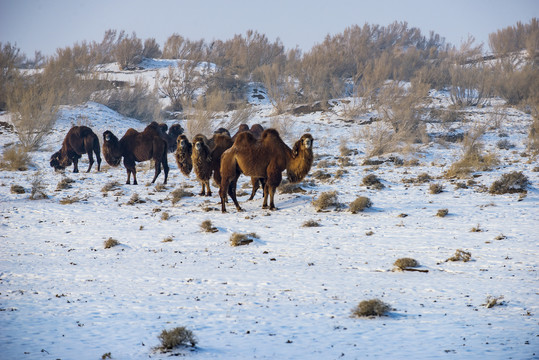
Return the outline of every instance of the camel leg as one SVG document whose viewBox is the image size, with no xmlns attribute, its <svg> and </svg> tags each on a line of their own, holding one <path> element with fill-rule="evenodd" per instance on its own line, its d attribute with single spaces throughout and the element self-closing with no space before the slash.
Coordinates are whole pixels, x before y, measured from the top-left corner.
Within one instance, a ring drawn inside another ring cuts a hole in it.
<svg viewBox="0 0 539 360">
<path fill-rule="evenodd" d="M 165 179 L 164 180 L 164 184 L 167 184 L 168 175 L 169 171 L 169 167 L 168 162 L 166 148 L 165 151 L 162 161 L 164 171 L 164 175 Z"/>
<path fill-rule="evenodd" d="M 220 190 L 219 188 L 219 193 L 221 200 L 222 213 L 226 213 L 225 199 L 226 199 L 227 192 L 226 192 L 229 185 L 227 182 L 222 180 L 221 183 Z"/>
<path fill-rule="evenodd" d="M 229 195 L 232 199 L 236 207 L 237 211 L 243 211 L 243 210 L 240 206 L 237 200 L 237 199 L 236 193 L 237 181 L 239 179 L 235 178 L 230 183 L 228 190 Z"/>
<path fill-rule="evenodd" d="M 93 138 L 91 142 L 87 142 L 89 141 L 85 140 L 85 150 L 88 155 L 89 161 L 89 166 L 86 172 L 89 173 L 91 169 L 94 162 L 93 153 Z"/>
<path fill-rule="evenodd" d="M 130 182 L 131 172 L 133 175 L 133 184 L 136 185 L 137 185 L 136 173 L 136 166 L 135 162 L 130 160 L 130 159 L 124 157 L 124 165 L 126 169 L 127 173 L 127 179 L 126 184 L 130 184 Z"/>
<path fill-rule="evenodd" d="M 250 197 L 249 196 L 248 201 L 253 200 L 254 197 L 259 187 L 260 182 L 258 181 L 262 179 L 255 178 L 251 178 L 252 190 Z"/>
<path fill-rule="evenodd" d="M 155 160 L 155 171 L 153 179 L 151 183 L 153 184 L 154 183 L 161 172 L 161 161 L 157 160 Z"/>
<path fill-rule="evenodd" d="M 73 173 L 77 173 L 79 172 L 78 167 L 78 159 L 79 158 L 75 157 L 72 159 L 74 167 Z"/>
<path fill-rule="evenodd" d="M 206 196 L 212 196 L 212 194 L 210 186 L 210 180 L 205 180 L 206 188 Z"/>
</svg>

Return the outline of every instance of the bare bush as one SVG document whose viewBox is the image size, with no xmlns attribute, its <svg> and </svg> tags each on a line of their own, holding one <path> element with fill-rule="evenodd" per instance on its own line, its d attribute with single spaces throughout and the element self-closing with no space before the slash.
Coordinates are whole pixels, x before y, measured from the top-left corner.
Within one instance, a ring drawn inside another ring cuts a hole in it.
<svg viewBox="0 0 539 360">
<path fill-rule="evenodd" d="M 401 270 L 405 270 L 409 268 L 414 268 L 419 266 L 419 262 L 416 260 L 412 258 L 404 257 L 406 258 L 400 258 L 395 261 L 393 265 L 397 268 Z"/>
<path fill-rule="evenodd" d="M 352 311 L 352 317 L 366 317 L 383 316 L 387 314 L 391 309 L 389 305 L 378 299 L 372 299 L 370 300 L 364 300 L 359 303 Z"/>
<path fill-rule="evenodd" d="M 368 208 L 372 207 L 372 203 L 370 199 L 366 197 L 360 196 L 350 203 L 349 207 L 350 211 L 354 214 L 361 212 Z"/>
<path fill-rule="evenodd" d="M 105 241 L 104 242 L 104 248 L 107 249 L 120 245 L 120 243 L 119 241 L 112 238 L 113 237 L 108 237 L 110 238 Z"/>
<path fill-rule="evenodd" d="M 30 163 L 30 156 L 27 150 L 22 146 L 12 146 L 4 150 L 2 154 L 2 158 L 0 162 L 0 169 L 12 171 L 27 171 Z"/>
<path fill-rule="evenodd" d="M 34 78 L 21 80 L 13 87 L 8 100 L 8 107 L 11 113 L 11 121 L 15 127 L 19 139 L 23 147 L 27 150 L 34 150 L 40 147 L 46 135 L 50 133 L 57 119 L 58 103 L 57 93 L 46 84 L 39 75 Z"/>
<path fill-rule="evenodd" d="M 372 188 L 377 190 L 381 190 L 385 187 L 381 182 L 379 178 L 374 174 L 369 174 L 362 179 L 362 184 L 368 187 L 368 188 Z"/>
<path fill-rule="evenodd" d="M 172 111 L 181 111 L 195 100 L 195 93 L 201 88 L 205 81 L 204 77 L 199 68 L 201 62 L 197 61 L 179 60 L 176 66 L 169 66 L 167 74 L 162 75 L 158 73 L 156 77 L 156 87 L 160 95 L 168 97 L 170 101 Z"/>
<path fill-rule="evenodd" d="M 526 192 L 527 187 L 529 183 L 528 178 L 521 172 L 514 171 L 510 173 L 503 174 L 501 178 L 497 180 L 490 186 L 489 191 L 490 194 L 520 193 Z"/>
<path fill-rule="evenodd" d="M 183 326 L 181 327 L 177 327 L 171 330 L 163 330 L 158 337 L 161 343 L 161 346 L 157 347 L 156 351 L 157 350 L 164 352 L 175 348 L 181 346 L 188 346 L 195 347 L 198 342 L 196 337 L 192 331 Z"/>
<path fill-rule="evenodd" d="M 316 208 L 317 211 L 321 211 L 326 209 L 330 207 L 337 207 L 341 204 L 338 201 L 338 196 L 337 191 L 331 191 L 327 192 L 324 192 L 320 194 L 318 198 L 312 201 L 312 205 Z"/>
<path fill-rule="evenodd" d="M 259 238 L 257 234 L 255 233 L 243 234 L 234 232 L 231 236 L 230 239 L 230 245 L 235 247 L 244 245 L 248 245 L 248 244 L 253 242 L 254 240 Z"/>
<path fill-rule="evenodd" d="M 156 90 L 151 90 L 149 85 L 141 77 L 137 77 L 131 86 L 123 87 L 100 92 L 93 95 L 92 100 L 102 104 L 112 109 L 125 116 L 137 119 L 144 122 L 149 122 L 155 120 L 159 120 L 161 109 Z"/>
<path fill-rule="evenodd" d="M 220 231 L 215 227 L 214 227 L 211 221 L 212 220 L 204 220 L 200 225 L 201 230 L 204 232 L 214 233 Z"/>
<path fill-rule="evenodd" d="M 34 176 L 31 182 L 31 188 L 30 197 L 28 197 L 32 200 L 46 199 L 49 197 L 48 196 L 45 191 L 45 186 L 42 173 L 38 171 L 34 174 Z"/>
<path fill-rule="evenodd" d="M 131 37 L 127 36 L 121 39 L 116 46 L 113 52 L 114 58 L 118 63 L 121 70 L 130 70 L 135 68 L 135 66 L 139 64 L 142 59 L 143 49 L 142 41 L 138 38 L 133 31 Z"/>
<path fill-rule="evenodd" d="M 144 41 L 144 45 L 143 49 L 142 56 L 146 58 L 160 58 L 162 55 L 159 45 L 155 39 L 156 38 L 149 38 Z"/>
<path fill-rule="evenodd" d="M 10 188 L 10 192 L 13 194 L 24 194 L 26 192 L 23 186 L 16 184 L 12 184 Z"/>
<path fill-rule="evenodd" d="M 451 257 L 445 260 L 446 262 L 451 261 L 456 262 L 454 261 L 458 261 L 467 262 L 471 260 L 471 253 L 460 249 L 457 249 L 454 255 Z"/>
</svg>

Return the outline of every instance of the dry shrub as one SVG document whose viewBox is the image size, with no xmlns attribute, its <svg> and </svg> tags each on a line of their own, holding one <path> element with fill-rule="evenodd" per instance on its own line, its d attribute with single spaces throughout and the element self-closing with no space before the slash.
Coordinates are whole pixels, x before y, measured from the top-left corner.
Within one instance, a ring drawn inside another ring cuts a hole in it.
<svg viewBox="0 0 539 360">
<path fill-rule="evenodd" d="M 373 204 L 372 204 L 371 200 L 367 197 L 360 196 L 350 203 L 349 207 L 350 211 L 354 214 L 361 212 L 368 208 L 372 207 Z"/>
<path fill-rule="evenodd" d="M 445 217 L 448 213 L 448 209 L 439 209 L 436 214 L 436 216 L 441 217 Z"/>
<path fill-rule="evenodd" d="M 161 215 L 161 220 L 165 221 L 169 219 L 170 218 L 170 214 L 167 212 L 163 212 Z"/>
<path fill-rule="evenodd" d="M 71 184 L 75 182 L 76 181 L 72 179 L 67 177 L 65 177 L 57 183 L 56 191 L 59 191 L 71 188 L 72 186 Z"/>
<path fill-rule="evenodd" d="M 340 143 L 339 150 L 342 157 L 349 156 L 352 152 L 352 151 L 347 145 L 347 140 L 343 138 Z"/>
<path fill-rule="evenodd" d="M 279 184 L 278 190 L 280 194 L 288 194 L 301 193 L 305 193 L 306 191 L 299 184 L 291 183 L 283 181 L 280 185 Z"/>
<path fill-rule="evenodd" d="M 257 234 L 256 233 L 242 234 L 234 232 L 231 236 L 230 239 L 230 244 L 235 247 L 238 246 L 247 245 L 255 240 L 259 238 Z"/>
<path fill-rule="evenodd" d="M 106 193 L 110 191 L 115 191 L 119 189 L 120 185 L 117 181 L 114 181 L 106 183 L 101 190 L 104 193 Z"/>
<path fill-rule="evenodd" d="M 467 262 L 471 260 L 471 253 L 460 249 L 457 249 L 454 255 L 451 257 L 445 260 L 446 262 L 451 261 L 460 261 Z"/>
<path fill-rule="evenodd" d="M 126 204 L 128 205 L 132 205 L 141 203 L 145 203 L 146 201 L 140 198 L 138 194 L 139 193 L 133 193 L 130 199 Z"/>
<path fill-rule="evenodd" d="M 104 248 L 107 249 L 120 245 L 120 242 L 116 240 L 111 237 L 109 237 L 109 239 L 105 241 L 104 242 Z"/>
<path fill-rule="evenodd" d="M 125 116 L 137 119 L 144 122 L 148 122 L 159 119 L 161 109 L 156 91 L 152 90 L 149 85 L 141 78 L 136 78 L 134 84 L 124 87 L 117 88 L 97 93 L 92 98 L 92 100 L 102 104 Z"/>
<path fill-rule="evenodd" d="M 389 125 L 382 122 L 376 122 L 376 123 L 363 127 L 358 133 L 356 137 L 366 142 L 366 151 L 367 157 L 379 156 L 393 151 L 398 148 L 398 142 L 393 138 L 394 132 Z"/>
<path fill-rule="evenodd" d="M 180 187 L 182 188 L 178 188 L 172 191 L 171 194 L 172 199 L 171 199 L 173 206 L 183 198 L 186 197 L 193 196 L 193 193 L 186 190 L 184 189 L 186 188 Z"/>
<path fill-rule="evenodd" d="M 72 204 L 78 202 L 82 200 L 83 199 L 77 196 L 68 196 L 64 198 L 63 198 L 58 202 L 63 205 Z"/>
<path fill-rule="evenodd" d="M 497 148 L 500 149 L 507 150 L 511 149 L 515 147 L 516 146 L 509 141 L 510 140 L 504 139 L 500 139 L 496 144 Z"/>
<path fill-rule="evenodd" d="M 530 129 L 528 135 L 527 143 L 527 147 L 528 149 L 536 154 L 539 153 L 539 103 L 535 108 L 535 112 L 532 124 L 531 123 Z"/>
<path fill-rule="evenodd" d="M 310 175 L 315 179 L 323 181 L 331 178 L 331 174 L 325 171 L 321 170 L 318 170 L 314 172 Z"/>
<path fill-rule="evenodd" d="M 490 186 L 489 191 L 490 194 L 520 193 L 525 193 L 529 182 L 527 177 L 521 172 L 514 171 L 514 172 L 503 174 L 501 178 L 497 180 Z"/>
<path fill-rule="evenodd" d="M 319 227 L 321 226 L 320 223 L 315 220 L 306 220 L 302 225 L 302 227 Z"/>
<path fill-rule="evenodd" d="M 430 194 L 438 194 L 442 192 L 443 192 L 443 186 L 444 185 L 440 184 L 432 183 L 434 184 L 430 184 L 429 189 Z"/>
<path fill-rule="evenodd" d="M 372 188 L 377 190 L 381 190 L 385 187 L 381 182 L 379 178 L 374 174 L 369 174 L 362 179 L 362 184 L 368 187 L 368 188 Z"/>
<path fill-rule="evenodd" d="M 312 205 L 316 208 L 317 211 L 321 211 L 327 209 L 328 207 L 335 206 L 335 207 L 339 206 L 338 197 L 337 191 L 332 191 L 328 192 L 324 192 L 320 194 L 318 198 L 312 201 Z"/>
<path fill-rule="evenodd" d="M 207 232 L 214 233 L 219 231 L 216 227 L 215 228 L 210 220 L 204 220 L 200 225 L 200 227 L 203 232 Z"/>
<path fill-rule="evenodd" d="M 414 268 L 419 266 L 419 262 L 412 258 L 400 258 L 395 261 L 393 265 L 397 268 L 401 270 L 404 270 L 410 268 Z"/>
<path fill-rule="evenodd" d="M 13 184 L 10 189 L 11 193 L 16 194 L 24 194 L 25 192 L 25 190 L 23 186 L 15 184 Z"/>
<path fill-rule="evenodd" d="M 495 306 L 501 306 L 505 304 L 503 303 L 505 302 L 501 301 L 504 297 L 504 296 L 495 297 L 491 296 L 488 296 L 485 304 L 481 304 L 487 308 L 491 308 Z"/>
<path fill-rule="evenodd" d="M 155 349 L 164 352 L 180 346 L 188 347 L 187 346 L 195 347 L 198 341 L 193 332 L 182 326 L 169 330 L 163 330 L 158 337 L 162 345 Z"/>
<path fill-rule="evenodd" d="M 157 192 L 163 192 L 167 190 L 168 189 L 166 185 L 162 184 L 156 184 L 154 188 Z"/>
<path fill-rule="evenodd" d="M 452 164 L 450 168 L 445 172 L 444 176 L 450 178 L 462 178 L 468 176 L 471 172 L 478 171 L 486 171 L 497 164 L 499 164 L 495 154 L 482 154 L 482 146 L 480 139 L 486 131 L 486 125 L 477 125 L 464 137 L 463 144 L 463 155 L 460 160 Z"/>
<path fill-rule="evenodd" d="M 29 198 L 32 200 L 47 199 L 48 197 L 45 192 L 45 184 L 44 184 L 41 172 L 37 171 L 39 172 L 36 172 L 32 180 L 31 185 L 31 193 Z"/>
<path fill-rule="evenodd" d="M 4 170 L 15 171 L 23 171 L 27 170 L 30 162 L 30 156 L 27 150 L 22 146 L 13 146 L 3 151 L 1 162 L 0 160 L 0 168 Z"/>
<path fill-rule="evenodd" d="M 370 300 L 364 300 L 359 303 L 352 311 L 352 317 L 366 317 L 383 316 L 387 314 L 391 309 L 389 305 L 378 299 L 372 299 Z"/>
<path fill-rule="evenodd" d="M 166 237 L 161 241 L 164 243 L 173 242 L 173 238 L 172 236 L 168 236 Z"/>
</svg>

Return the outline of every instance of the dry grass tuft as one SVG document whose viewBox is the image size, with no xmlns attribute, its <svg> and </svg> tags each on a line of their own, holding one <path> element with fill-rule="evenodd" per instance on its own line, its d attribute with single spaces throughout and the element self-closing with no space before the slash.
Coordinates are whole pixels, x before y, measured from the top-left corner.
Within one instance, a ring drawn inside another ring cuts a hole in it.
<svg viewBox="0 0 539 360">
<path fill-rule="evenodd" d="M 120 242 L 116 240 L 111 237 L 108 240 L 104 241 L 104 248 L 107 249 L 120 245 Z"/>
<path fill-rule="evenodd" d="M 141 203 L 145 203 L 146 201 L 140 198 L 138 194 L 139 193 L 133 193 L 130 199 L 126 204 L 128 205 L 132 205 Z"/>
<path fill-rule="evenodd" d="M 316 199 L 312 201 L 312 205 L 316 208 L 317 211 L 321 211 L 327 209 L 328 207 L 335 206 L 335 207 L 339 206 L 337 191 L 332 191 L 328 192 L 325 192 L 321 193 L 319 197 Z"/>
<path fill-rule="evenodd" d="M 505 297 L 501 296 L 498 297 L 488 296 L 485 304 L 481 304 L 487 308 L 491 308 L 495 306 L 501 306 L 505 304 L 503 301 L 500 301 Z"/>
<path fill-rule="evenodd" d="M 16 194 L 24 194 L 25 192 L 25 190 L 23 186 L 15 184 L 13 184 L 10 189 L 11 193 Z"/>
<path fill-rule="evenodd" d="M 80 201 L 83 199 L 76 196 L 68 196 L 64 198 L 63 198 L 58 202 L 63 205 L 72 204 Z"/>
<path fill-rule="evenodd" d="M 443 186 L 442 184 L 432 183 L 434 184 L 430 184 L 429 189 L 430 194 L 438 194 L 442 192 L 443 192 Z"/>
<path fill-rule="evenodd" d="M 471 260 L 471 253 L 469 252 L 464 251 L 460 249 L 457 249 L 455 254 L 451 257 L 445 260 L 446 262 L 451 261 L 458 261 L 467 262 Z"/>
<path fill-rule="evenodd" d="M 110 191 L 115 191 L 119 189 L 120 185 L 117 181 L 114 181 L 106 183 L 101 190 L 104 193 L 106 193 Z"/>
<path fill-rule="evenodd" d="M 368 208 L 369 208 L 373 205 L 370 199 L 367 197 L 360 196 L 350 203 L 349 207 L 350 211 L 354 214 L 361 212 Z"/>
<path fill-rule="evenodd" d="M 368 188 L 372 188 L 377 190 L 381 190 L 385 187 L 381 182 L 379 178 L 374 174 L 369 174 L 362 179 L 362 184 L 368 187 Z"/>
<path fill-rule="evenodd" d="M 359 303 L 352 311 L 352 317 L 366 317 L 383 316 L 387 314 L 391 309 L 389 305 L 385 303 L 378 299 L 373 299 L 369 300 L 364 300 Z"/>
<path fill-rule="evenodd" d="M 164 238 L 161 242 L 165 243 L 172 242 L 173 242 L 173 238 L 172 236 L 168 236 Z"/>
<path fill-rule="evenodd" d="M 67 177 L 65 177 L 57 183 L 56 191 L 59 191 L 71 188 L 72 186 L 71 184 L 75 182 L 76 181 L 72 179 Z"/>
<path fill-rule="evenodd" d="M 36 172 L 33 179 L 31 183 L 31 193 L 29 198 L 32 200 L 47 199 L 48 197 L 45 192 L 45 184 L 44 184 L 41 172 L 37 171 L 39 172 Z"/>
<path fill-rule="evenodd" d="M 161 217 L 160 216 L 161 220 L 165 221 L 169 219 L 170 218 L 170 214 L 167 212 L 162 212 Z"/>
<path fill-rule="evenodd" d="M 501 178 L 493 183 L 489 189 L 489 193 L 492 194 L 519 193 L 525 193 L 529 183 L 528 178 L 521 172 L 515 171 L 507 174 L 503 174 Z"/>
<path fill-rule="evenodd" d="M 439 209 L 436 214 L 437 217 L 445 217 L 448 213 L 448 209 Z"/>
<path fill-rule="evenodd" d="M 246 234 L 242 234 L 234 232 L 231 236 L 230 239 L 230 244 L 235 247 L 238 246 L 247 245 L 260 237 L 255 233 Z"/>
<path fill-rule="evenodd" d="M 320 227 L 321 225 L 320 223 L 315 220 L 306 220 L 302 225 L 302 227 Z"/>
<path fill-rule="evenodd" d="M 216 227 L 215 228 L 210 220 L 204 220 L 200 225 L 201 230 L 204 232 L 214 233 L 219 231 Z"/>
<path fill-rule="evenodd" d="M 30 156 L 28 152 L 24 147 L 20 146 L 13 146 L 3 151 L 2 158 L 0 161 L 0 169 L 11 171 L 24 171 L 28 170 L 28 166 L 30 163 Z"/>
<path fill-rule="evenodd" d="M 419 266 L 419 262 L 412 258 L 400 258 L 395 261 L 393 265 L 397 268 L 401 270 L 405 270 L 410 268 L 414 268 Z"/>
<path fill-rule="evenodd" d="M 179 202 L 182 198 L 191 196 L 195 195 L 193 193 L 186 190 L 182 187 L 176 189 L 171 192 L 171 197 L 172 197 L 171 201 L 173 205 L 174 205 Z"/>
<path fill-rule="evenodd" d="M 164 352 L 171 350 L 177 347 L 182 346 L 186 347 L 188 346 L 195 347 L 198 341 L 193 332 L 184 327 L 177 327 L 171 330 L 163 330 L 158 337 L 162 345 L 155 349 Z"/>
</svg>

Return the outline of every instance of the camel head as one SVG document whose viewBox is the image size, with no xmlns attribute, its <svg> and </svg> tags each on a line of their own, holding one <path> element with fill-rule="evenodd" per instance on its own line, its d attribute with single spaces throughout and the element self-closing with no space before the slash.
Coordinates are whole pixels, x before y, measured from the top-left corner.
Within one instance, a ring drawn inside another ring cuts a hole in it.
<svg viewBox="0 0 539 360">
<path fill-rule="evenodd" d="M 64 169 L 72 164 L 72 161 L 66 156 L 62 156 L 62 154 L 61 150 L 56 152 L 51 156 L 50 161 L 50 166 L 54 168 L 56 170 L 54 171 L 59 171 L 64 170 Z"/>
<path fill-rule="evenodd" d="M 168 134 L 173 137 L 171 138 L 177 139 L 178 136 L 182 134 L 183 134 L 184 130 L 179 124 L 174 124 L 172 125 L 171 125 L 168 131 Z"/>
<path fill-rule="evenodd" d="M 120 151 L 119 143 L 118 138 L 110 131 L 108 130 L 103 133 L 103 154 L 106 161 L 109 165 L 114 166 L 118 166 L 120 162 L 122 157 Z"/>
<path fill-rule="evenodd" d="M 297 157 L 300 152 L 303 151 L 307 151 L 312 153 L 313 139 L 313 138 L 310 133 L 306 133 L 294 144 L 293 151 L 293 157 Z"/>
<path fill-rule="evenodd" d="M 183 151 L 189 151 L 192 147 L 192 146 L 187 137 L 188 136 L 186 136 L 182 134 L 177 137 L 177 148 L 182 150 Z"/>
<path fill-rule="evenodd" d="M 203 151 L 204 147 L 207 147 L 208 142 L 207 138 L 203 135 L 201 134 L 199 134 L 195 136 L 193 140 L 193 145 L 197 152 Z"/>
</svg>

